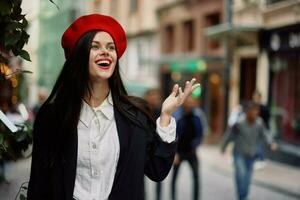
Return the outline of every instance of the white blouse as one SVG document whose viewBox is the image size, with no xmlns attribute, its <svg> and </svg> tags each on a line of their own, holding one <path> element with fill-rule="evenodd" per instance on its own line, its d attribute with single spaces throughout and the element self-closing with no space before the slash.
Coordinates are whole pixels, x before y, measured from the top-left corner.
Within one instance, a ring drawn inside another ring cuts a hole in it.
<svg viewBox="0 0 300 200">
<path fill-rule="evenodd" d="M 75 185 L 73 196 L 76 200 L 107 200 L 111 191 L 119 157 L 120 151 L 119 141 L 113 107 L 111 92 L 109 95 L 101 105 L 95 108 L 90 107 L 87 103 L 83 101 L 83 106 L 80 115 L 80 119 L 77 127 L 78 131 L 78 148 L 77 167 Z M 174 142 L 176 135 L 176 123 L 174 118 L 171 118 L 171 123 L 166 127 L 160 127 L 158 118 L 156 122 L 157 126 L 157 131 L 162 140 L 169 143 Z"/>
</svg>

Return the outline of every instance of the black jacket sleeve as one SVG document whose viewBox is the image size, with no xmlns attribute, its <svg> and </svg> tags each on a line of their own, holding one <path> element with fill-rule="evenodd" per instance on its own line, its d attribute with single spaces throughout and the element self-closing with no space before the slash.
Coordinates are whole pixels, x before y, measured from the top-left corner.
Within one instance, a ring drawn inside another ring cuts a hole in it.
<svg viewBox="0 0 300 200">
<path fill-rule="evenodd" d="M 45 106 L 40 109 L 37 115 L 34 125 L 33 134 L 33 147 L 31 169 L 30 178 L 28 187 L 27 198 L 29 200 L 38 200 L 45 199 L 43 200 L 49 199 L 50 183 L 50 173 L 51 161 L 53 158 L 53 152 L 50 151 L 51 142 L 50 137 L 54 131 L 54 127 L 52 123 L 54 115 L 49 106 Z"/>
<path fill-rule="evenodd" d="M 177 145 L 177 141 L 170 143 L 163 142 L 160 137 L 156 132 L 156 125 L 151 122 L 148 118 L 143 115 L 139 114 L 138 118 L 142 120 L 142 123 L 147 125 L 147 141 L 146 154 L 145 173 L 147 177 L 156 182 L 164 180 L 168 174 L 172 166 L 173 161 L 175 154 Z"/>
</svg>

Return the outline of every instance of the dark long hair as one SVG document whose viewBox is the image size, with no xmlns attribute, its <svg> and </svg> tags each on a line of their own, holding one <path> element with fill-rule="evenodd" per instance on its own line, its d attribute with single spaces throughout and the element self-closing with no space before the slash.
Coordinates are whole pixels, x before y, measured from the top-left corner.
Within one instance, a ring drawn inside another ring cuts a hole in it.
<svg viewBox="0 0 300 200">
<path fill-rule="evenodd" d="M 91 96 L 91 83 L 89 77 L 89 69 L 88 65 L 89 61 L 89 56 L 92 40 L 98 31 L 96 30 L 85 33 L 78 41 L 72 53 L 65 62 L 51 93 L 44 105 L 53 104 L 57 113 L 58 113 L 59 119 L 68 130 L 76 130 L 82 106 L 82 101 L 85 95 Z M 124 104 L 131 105 L 143 112 L 150 120 L 153 124 L 153 119 L 149 113 L 150 108 L 144 100 L 140 98 L 128 96 L 127 92 L 121 79 L 118 61 L 112 75 L 109 79 L 109 85 L 111 92 L 114 105 L 118 111 L 135 124 L 138 120 L 134 119 L 134 114 L 128 111 L 124 106 Z"/>
</svg>

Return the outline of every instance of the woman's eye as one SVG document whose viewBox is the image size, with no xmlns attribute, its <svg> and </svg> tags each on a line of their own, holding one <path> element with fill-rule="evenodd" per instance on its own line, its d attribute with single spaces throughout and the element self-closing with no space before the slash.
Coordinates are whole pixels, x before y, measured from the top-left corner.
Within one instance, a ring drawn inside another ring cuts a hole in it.
<svg viewBox="0 0 300 200">
<path fill-rule="evenodd" d="M 96 45 L 92 45 L 92 47 L 90 48 L 94 49 L 98 49 L 98 46 Z"/>
<path fill-rule="evenodd" d="M 115 46 L 109 46 L 108 49 L 111 50 L 115 50 Z"/>
</svg>

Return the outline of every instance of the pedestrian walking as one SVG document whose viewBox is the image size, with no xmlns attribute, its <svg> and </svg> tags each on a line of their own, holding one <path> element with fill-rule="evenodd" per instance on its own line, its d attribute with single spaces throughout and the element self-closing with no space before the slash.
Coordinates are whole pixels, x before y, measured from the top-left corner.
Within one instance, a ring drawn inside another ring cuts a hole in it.
<svg viewBox="0 0 300 200">
<path fill-rule="evenodd" d="M 257 89 L 253 94 L 253 101 L 258 104 L 259 108 L 259 116 L 262 118 L 266 128 L 269 129 L 270 110 L 269 110 L 268 106 L 263 104 L 261 98 L 261 94 Z"/>
<path fill-rule="evenodd" d="M 186 98 L 199 84 L 195 84 L 195 79 L 186 82 L 184 90 L 175 83 L 171 94 L 163 101 L 160 117 L 153 123 L 146 108 L 146 102 L 140 98 L 129 96 L 126 91 L 119 72 L 119 60 L 126 48 L 126 33 L 116 20 L 109 16 L 98 14 L 91 14 L 78 17 L 63 33 L 61 43 L 64 50 L 66 61 L 50 95 L 39 110 L 35 120 L 33 134 L 34 138 L 31 171 L 27 196 L 27 200 L 85 200 L 89 199 L 106 200 L 118 200 L 122 199 L 139 200 L 144 198 L 144 174 L 154 181 L 162 181 L 167 175 L 172 165 L 176 147 L 175 135 L 176 123 L 171 114 L 184 102 Z"/>
<path fill-rule="evenodd" d="M 194 184 L 193 191 L 193 199 L 198 200 L 200 196 L 199 192 L 200 190 L 200 185 L 199 162 L 196 151 L 197 148 L 201 143 L 203 137 L 204 129 L 205 131 L 201 118 L 198 113 L 197 109 L 200 109 L 195 107 L 195 99 L 190 95 L 184 103 L 181 109 L 176 112 L 177 123 L 177 127 L 176 131 L 178 136 L 178 146 L 174 161 L 172 181 L 171 184 L 171 192 L 172 200 L 176 200 L 176 183 L 179 169 L 183 161 L 187 161 L 192 169 L 193 183 Z"/>
<path fill-rule="evenodd" d="M 238 200 L 243 200 L 247 199 L 249 192 L 249 188 L 251 181 L 253 171 L 253 167 L 254 163 L 257 158 L 257 145 L 263 142 L 268 142 L 273 150 L 276 148 L 276 144 L 271 142 L 267 134 L 263 121 L 259 116 L 259 105 L 254 102 L 247 102 L 244 109 L 245 113 L 233 126 L 229 127 L 225 134 L 223 143 L 221 149 L 222 153 L 230 142 L 234 142 L 233 157 L 234 161 L 235 181 L 237 193 Z"/>
</svg>

